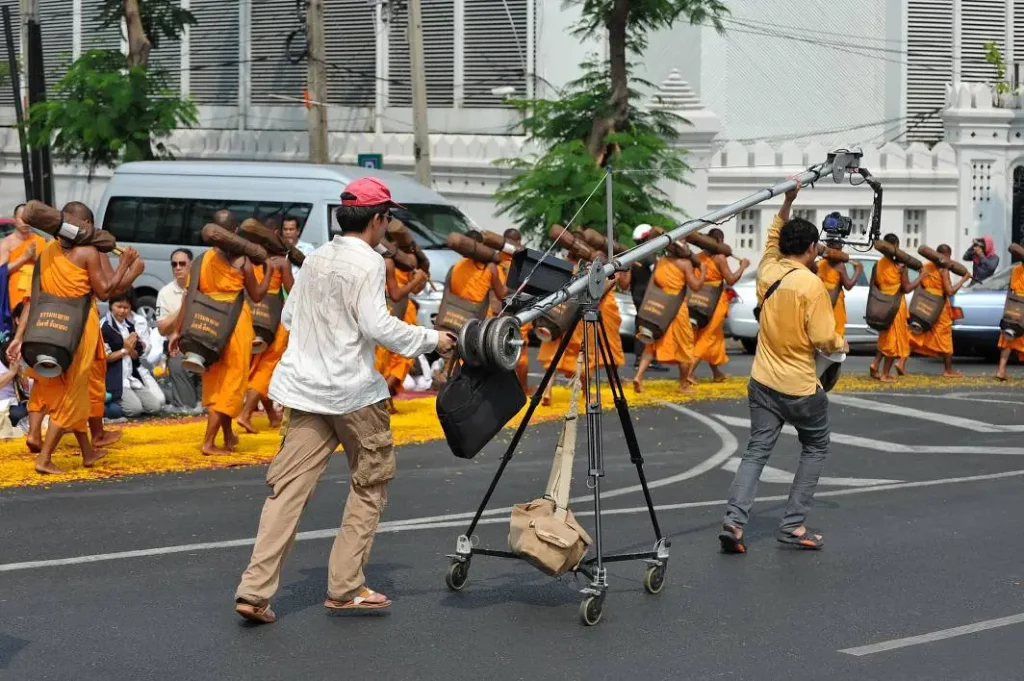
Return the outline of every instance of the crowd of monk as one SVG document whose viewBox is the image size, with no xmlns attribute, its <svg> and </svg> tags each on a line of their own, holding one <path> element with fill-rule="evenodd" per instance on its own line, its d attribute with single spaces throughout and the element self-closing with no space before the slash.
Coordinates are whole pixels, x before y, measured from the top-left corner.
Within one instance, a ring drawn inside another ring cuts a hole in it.
<svg viewBox="0 0 1024 681">
<path fill-rule="evenodd" d="M 6 262 L 8 308 L 17 312 L 5 355 L 12 365 L 19 361 L 31 307 L 34 275 L 40 292 L 64 298 L 90 297 L 92 301 L 72 363 L 60 376 L 49 378 L 24 369 L 32 381 L 28 405 L 28 449 L 36 455 L 35 470 L 43 474 L 60 472 L 51 458 L 63 435 L 74 434 L 86 467 L 94 466 L 121 434 L 104 428 L 106 354 L 96 303 L 127 292 L 145 267 L 134 249 L 122 249 L 114 268 L 107 254 L 90 245 L 40 237 L 25 222 L 21 205 L 15 212 L 16 230 L 0 243 L 0 262 Z M 731 297 L 725 294 L 751 264 L 744 258 L 730 265 L 728 252 L 706 247 L 699 254 L 684 244 L 668 249 L 659 259 L 640 262 L 609 280 L 598 303 L 610 362 L 621 367 L 625 359 L 620 336 L 621 313 L 613 292 L 644 280 L 664 295 L 684 301 L 659 333 L 645 338 L 633 387 L 642 393 L 645 374 L 653 362 L 677 366 L 679 390 L 691 390 L 697 366 L 706 361 L 716 382 L 727 378 L 721 369 L 727 362 L 724 327 Z M 270 379 L 288 343 L 289 334 L 282 324 L 261 352 L 253 353 L 254 330 L 251 306 L 270 296 L 286 297 L 293 284 L 293 267 L 287 256 L 275 255 L 258 264 L 215 245 L 203 254 L 198 264 L 198 291 L 217 301 L 231 301 L 243 294 L 246 301 L 220 357 L 202 373 L 202 405 L 207 411 L 206 433 L 201 448 L 203 455 L 228 455 L 240 442 L 232 423 L 255 433 L 252 417 L 261 404 L 273 428 L 283 419 L 267 396 Z M 970 278 L 967 274 L 953 285 L 949 268 L 928 261 L 914 282 L 898 259 L 885 255 L 876 264 L 871 285 L 887 296 L 899 295 L 899 307 L 889 327 L 880 331 L 871 376 L 887 382 L 907 373 L 906 360 L 912 353 L 944 359 L 944 377 L 960 375 L 952 369 L 952 311 L 949 300 Z M 523 246 L 520 232 L 510 228 L 499 238 L 513 247 L 494 252 L 491 261 L 465 256 L 452 267 L 445 281 L 445 294 L 478 307 L 481 318 L 501 314 L 514 251 Z M 386 255 L 386 292 L 391 313 L 414 325 L 418 317 L 415 296 L 431 284 L 425 257 L 414 266 L 399 266 L 394 247 Z M 843 291 L 854 287 L 863 266 L 834 259 L 824 252 L 816 271 L 833 299 L 837 333 L 844 334 L 847 318 Z M 942 310 L 927 332 L 911 334 L 906 303 L 901 296 L 920 287 L 944 299 Z M 392 398 L 399 395 L 415 362 L 379 346 L 375 359 L 376 369 L 386 379 Z M 557 371 L 568 377 L 574 374 L 583 344 L 584 326 L 577 324 L 558 362 Z M 86 205 L 74 201 L 63 207 L 63 218 L 86 230 L 95 230 L 92 213 Z M 1024 358 L 1024 338 L 1001 335 L 998 377 L 1005 380 L 1007 361 L 1014 350 Z M 168 354 L 179 354 L 183 306 L 160 328 L 168 330 Z M 539 346 L 538 361 L 550 368 L 563 339 L 550 333 Z M 1024 264 L 1016 264 L 1010 278 L 1010 291 L 1024 297 Z M 230 232 L 238 232 L 238 219 L 224 209 L 212 221 Z M 523 349 L 516 371 L 521 387 L 528 392 L 528 353 Z M 699 318 L 691 319 L 692 298 L 700 292 L 711 301 Z M 585 262 L 586 252 L 569 248 L 566 258 L 578 268 Z M 639 243 L 660 232 L 643 225 L 633 236 Z M 716 228 L 709 231 L 710 243 L 724 244 L 724 234 Z M 597 351 L 591 342 L 587 359 L 592 369 L 597 363 Z M 898 251 L 898 237 L 889 234 L 884 239 Z M 951 259 L 948 245 L 936 248 L 940 256 Z M 444 381 L 444 370 L 437 372 L 434 385 Z M 482 234 L 473 232 L 468 238 L 482 242 Z M 550 382 L 543 403 L 551 404 Z M 44 438 L 42 426 L 45 416 L 50 420 Z"/>
</svg>

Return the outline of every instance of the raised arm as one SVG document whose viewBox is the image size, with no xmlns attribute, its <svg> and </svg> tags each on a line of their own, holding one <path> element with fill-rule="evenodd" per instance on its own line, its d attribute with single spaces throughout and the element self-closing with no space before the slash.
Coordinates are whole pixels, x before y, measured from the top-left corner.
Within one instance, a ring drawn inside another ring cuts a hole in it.
<svg viewBox="0 0 1024 681">
<path fill-rule="evenodd" d="M 773 220 L 766 239 L 765 246 L 759 266 L 760 270 L 769 265 L 773 265 L 783 258 L 779 247 L 779 238 L 781 229 L 784 223 L 789 220 L 793 203 L 799 191 L 799 186 L 785 193 L 783 204 Z"/>
<path fill-rule="evenodd" d="M 908 268 L 904 265 L 898 265 L 901 273 L 901 289 L 904 294 L 913 292 L 920 284 L 922 280 L 922 276 L 918 276 L 912 284 L 909 279 L 909 273 Z"/>
<path fill-rule="evenodd" d="M 125 248 L 119 258 L 118 266 L 116 270 L 112 268 L 106 255 L 98 252 L 95 248 L 88 247 L 83 251 L 85 263 L 88 271 L 92 290 L 95 297 L 102 301 L 107 301 L 110 297 L 122 294 L 130 288 L 134 280 L 142 273 L 144 265 L 138 258 L 138 252 L 131 248 Z"/>
<path fill-rule="evenodd" d="M 858 261 L 854 263 L 853 275 L 849 274 L 847 266 L 845 263 L 840 263 L 837 268 L 841 278 L 841 285 L 847 290 L 851 290 L 855 287 L 856 283 L 863 271 L 863 264 Z"/>
<path fill-rule="evenodd" d="M 381 261 L 379 270 L 375 268 L 368 272 L 349 304 L 354 305 L 359 327 L 363 335 L 390 350 L 405 357 L 414 357 L 434 349 L 438 346 L 439 335 L 437 331 L 406 323 L 390 314 L 386 307 L 384 293 L 384 265 Z"/>
<path fill-rule="evenodd" d="M 972 277 L 968 274 L 963 275 L 959 280 L 956 285 L 952 285 L 950 271 L 949 269 L 943 269 L 943 285 L 946 296 L 951 297 L 957 293 Z"/>
<path fill-rule="evenodd" d="M 28 246 L 23 254 L 13 261 L 8 264 L 8 269 L 9 273 L 13 273 L 17 271 L 26 264 L 35 260 L 37 253 L 35 241 Z M 5 249 L 1 251 L 4 262 L 9 258 L 11 249 L 6 238 L 4 241 Z"/>
<path fill-rule="evenodd" d="M 494 263 L 489 263 L 487 266 L 491 275 L 491 284 L 492 290 L 499 300 L 503 300 L 508 294 L 508 290 L 501 278 Z"/>
<path fill-rule="evenodd" d="M 267 266 L 264 271 L 265 273 L 261 281 L 257 281 L 252 263 L 246 258 L 242 265 L 242 271 L 244 279 L 244 285 L 246 292 L 253 302 L 259 303 L 263 300 L 267 292 L 271 278 L 271 266 Z"/>
<path fill-rule="evenodd" d="M 714 255 L 713 259 L 725 281 L 726 285 L 731 286 L 735 284 L 742 276 L 745 271 L 750 265 L 750 261 L 745 258 L 741 259 L 738 268 L 734 271 L 729 267 L 728 258 L 724 255 Z"/>
<path fill-rule="evenodd" d="M 279 256 L 274 259 L 282 278 L 282 286 L 285 292 L 290 292 L 294 285 L 294 278 L 291 263 L 283 256 Z"/>
</svg>

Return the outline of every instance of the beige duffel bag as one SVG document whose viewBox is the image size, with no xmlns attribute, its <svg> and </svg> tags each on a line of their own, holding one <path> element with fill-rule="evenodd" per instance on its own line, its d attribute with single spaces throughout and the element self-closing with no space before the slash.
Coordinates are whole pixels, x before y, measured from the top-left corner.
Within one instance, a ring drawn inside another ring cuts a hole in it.
<svg viewBox="0 0 1024 681">
<path fill-rule="evenodd" d="M 515 505 L 512 510 L 509 537 L 510 550 L 548 575 L 557 576 L 576 569 L 585 555 L 593 539 L 576 520 L 568 507 L 573 462 L 576 444 L 581 361 L 578 357 L 569 409 L 564 419 L 545 495 L 528 503 Z"/>
</svg>

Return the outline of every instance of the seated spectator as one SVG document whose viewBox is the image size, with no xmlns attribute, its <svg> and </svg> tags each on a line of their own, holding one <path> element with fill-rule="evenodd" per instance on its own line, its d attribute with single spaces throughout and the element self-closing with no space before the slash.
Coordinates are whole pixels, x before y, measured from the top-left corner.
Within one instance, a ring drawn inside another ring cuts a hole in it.
<svg viewBox="0 0 1024 681">
<path fill-rule="evenodd" d="M 170 261 L 174 280 L 159 290 L 157 301 L 157 329 L 160 335 L 165 338 L 169 336 L 173 330 L 185 293 L 185 289 L 193 259 L 193 253 L 188 249 L 181 248 L 172 252 Z M 182 368 L 182 355 L 171 357 L 167 355 L 166 342 L 163 351 L 166 362 L 166 372 L 170 387 L 167 397 L 168 403 L 174 407 L 186 410 L 202 409 L 199 404 L 201 396 L 201 377 Z"/>
<path fill-rule="evenodd" d="M 19 395 L 19 375 L 22 365 L 20 360 L 12 363 L 8 363 L 6 350 L 8 343 L 5 342 L 0 348 L 0 389 L 0 416 L 6 410 L 11 426 L 15 426 L 28 417 L 27 402 L 27 393 Z"/>
<path fill-rule="evenodd" d="M 106 385 L 113 401 L 119 404 L 124 416 L 129 418 L 145 414 L 157 413 L 164 404 L 164 395 L 155 380 L 141 364 L 139 357 L 145 352 L 145 345 L 136 332 L 134 323 L 131 319 L 133 311 L 133 302 L 130 293 L 112 298 L 109 302 L 109 311 L 102 320 L 101 329 L 107 353 L 107 363 Z"/>
</svg>

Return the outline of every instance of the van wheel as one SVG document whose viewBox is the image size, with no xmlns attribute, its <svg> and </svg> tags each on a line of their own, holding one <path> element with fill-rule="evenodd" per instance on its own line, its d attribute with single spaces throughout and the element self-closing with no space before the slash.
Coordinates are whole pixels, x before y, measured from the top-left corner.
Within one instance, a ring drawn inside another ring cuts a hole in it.
<svg viewBox="0 0 1024 681">
<path fill-rule="evenodd" d="M 156 313 L 157 305 L 157 300 L 155 295 L 146 294 L 138 297 L 136 303 L 136 311 L 143 315 L 147 320 L 151 328 L 155 328 L 157 319 Z"/>
<path fill-rule="evenodd" d="M 749 354 L 753 354 L 756 352 L 757 344 L 757 337 L 753 338 L 741 338 L 739 339 L 743 348 L 745 352 Z"/>
</svg>

